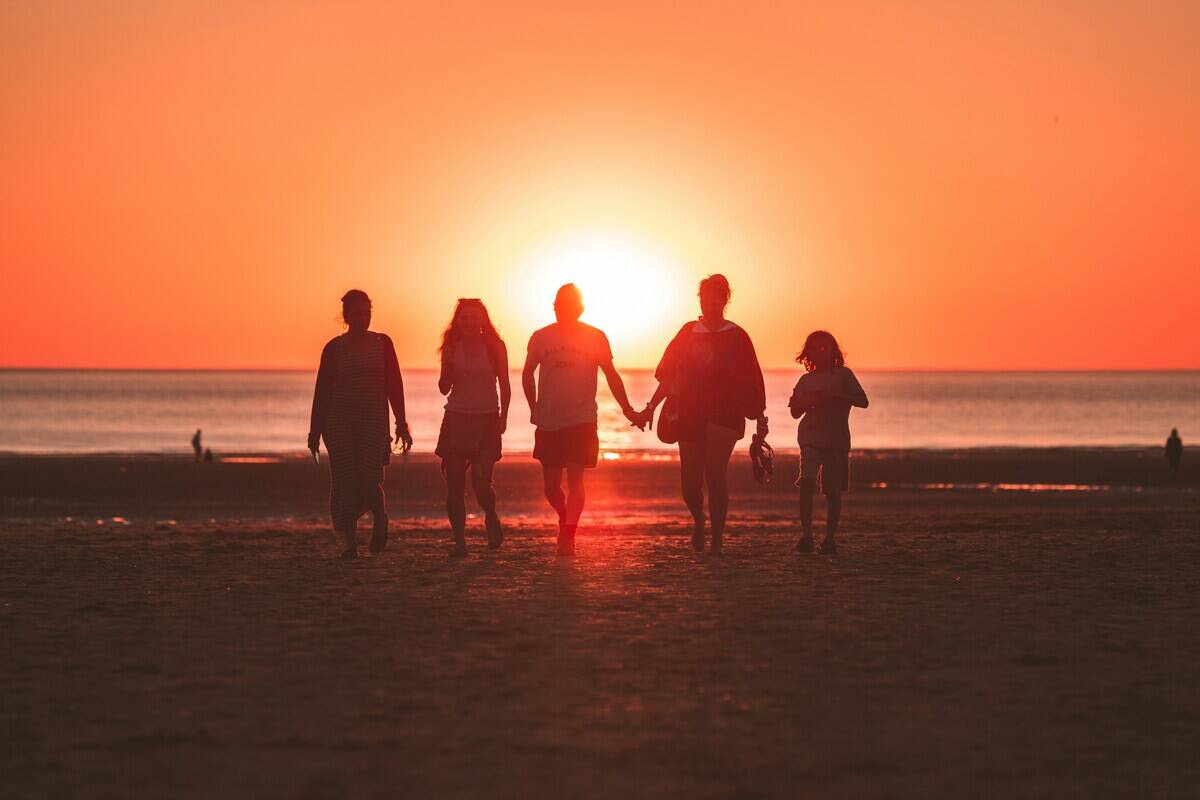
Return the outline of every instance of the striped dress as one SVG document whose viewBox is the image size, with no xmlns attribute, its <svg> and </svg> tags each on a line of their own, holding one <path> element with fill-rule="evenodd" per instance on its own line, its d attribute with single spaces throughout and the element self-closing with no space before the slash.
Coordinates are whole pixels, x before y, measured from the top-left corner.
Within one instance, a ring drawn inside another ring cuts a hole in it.
<svg viewBox="0 0 1200 800">
<path fill-rule="evenodd" d="M 330 509 L 334 530 L 351 531 L 370 504 L 363 488 L 382 485 L 385 466 L 390 460 L 391 439 L 388 423 L 389 398 L 398 421 L 404 421 L 403 390 L 394 348 L 389 338 L 382 334 L 368 333 L 367 347 L 363 353 L 351 348 L 348 334 L 335 338 L 325 347 L 315 389 L 311 432 L 321 434 L 329 454 L 331 474 Z"/>
</svg>

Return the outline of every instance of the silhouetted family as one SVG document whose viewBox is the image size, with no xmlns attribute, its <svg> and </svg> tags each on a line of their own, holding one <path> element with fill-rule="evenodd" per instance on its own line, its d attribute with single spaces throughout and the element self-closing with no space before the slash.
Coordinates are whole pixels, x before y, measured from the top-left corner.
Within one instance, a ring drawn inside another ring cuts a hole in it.
<svg viewBox="0 0 1200 800">
<path fill-rule="evenodd" d="M 658 387 L 641 411 L 631 405 L 604 332 L 581 321 L 584 299 L 573 283 L 561 286 L 554 299 L 555 322 L 532 333 L 521 378 L 535 431 L 534 458 L 542 464 L 546 499 L 559 517 L 558 554 L 572 556 L 585 500 L 584 470 L 596 467 L 599 454 L 597 388 L 600 371 L 629 423 L 641 429 L 654 428 L 658 406 L 657 433 L 662 442 L 679 445 L 682 497 L 693 518 L 692 546 L 698 553 L 706 547 L 706 521 L 711 527 L 711 553 L 720 555 L 729 502 L 727 468 L 736 443 L 745 437 L 747 419 L 756 421 L 753 450 L 757 467 L 770 467 L 764 379 L 752 342 L 744 330 L 724 316 L 732 294 L 728 279 L 718 273 L 699 282 L 700 318 L 684 324 L 667 347 L 655 372 Z M 387 544 L 388 523 L 382 477 L 394 447 L 388 429 L 388 405 L 395 419 L 394 452 L 404 453 L 413 445 L 405 415 L 403 383 L 394 346 L 387 335 L 370 331 L 372 304 L 365 292 L 352 289 L 342 297 L 342 315 L 348 331 L 328 342 L 322 353 L 314 393 L 308 447 L 315 454 L 323 438 L 331 464 L 330 510 L 334 530 L 344 538 L 343 559 L 357 558 L 357 518 L 370 510 L 374 522 L 370 551 L 379 553 Z M 440 346 L 439 391 L 448 397 L 436 447 L 447 486 L 447 511 L 457 556 L 467 553 L 465 495 L 467 472 L 484 515 L 489 548 L 500 548 L 504 536 L 493 487 L 494 465 L 501 457 L 511 398 L 508 352 L 481 299 L 459 299 Z M 830 332 L 810 333 L 796 360 L 805 367 L 788 405 L 798 424 L 801 537 L 795 547 L 804 553 L 813 551 L 812 500 L 818 486 L 828 501 L 827 531 L 820 552 L 833 553 L 843 491 L 848 490 L 849 408 L 868 406 L 867 397 Z"/>
</svg>

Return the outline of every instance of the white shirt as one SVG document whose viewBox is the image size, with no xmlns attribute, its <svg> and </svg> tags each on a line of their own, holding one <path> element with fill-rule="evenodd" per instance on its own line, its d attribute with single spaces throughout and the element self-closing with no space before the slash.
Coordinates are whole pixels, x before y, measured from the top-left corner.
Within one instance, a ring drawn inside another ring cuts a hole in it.
<svg viewBox="0 0 1200 800">
<path fill-rule="evenodd" d="M 582 322 L 561 323 L 557 322 L 535 332 L 530 338 L 528 348 L 528 363 L 539 367 L 537 401 L 532 413 L 534 424 L 541 430 L 558 430 L 577 425 L 597 422 L 597 373 L 600 366 L 612 360 L 610 345 L 604 332 Z"/>
</svg>

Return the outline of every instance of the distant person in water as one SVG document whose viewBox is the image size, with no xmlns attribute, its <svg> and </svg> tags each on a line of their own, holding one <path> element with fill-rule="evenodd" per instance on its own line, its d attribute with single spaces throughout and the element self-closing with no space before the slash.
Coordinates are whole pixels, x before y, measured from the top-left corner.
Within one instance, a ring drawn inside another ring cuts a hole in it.
<svg viewBox="0 0 1200 800">
<path fill-rule="evenodd" d="M 795 547 L 802 552 L 813 552 L 812 514 L 814 494 L 818 484 L 827 501 L 827 520 L 826 535 L 820 549 L 822 553 L 831 554 L 836 552 L 835 536 L 842 506 L 841 494 L 848 490 L 848 466 L 851 441 L 848 420 L 851 407 L 868 408 L 868 398 L 852 371 L 844 365 L 844 357 L 834 337 L 826 331 L 816 331 L 810 334 L 796 359 L 806 370 L 797 383 L 789 401 L 792 417 L 798 419 L 798 442 L 801 451 L 799 477 L 796 484 L 800 489 L 800 509 L 802 536 Z"/>
<path fill-rule="evenodd" d="M 390 337 L 369 330 L 373 305 L 365 292 L 351 289 L 342 298 L 342 317 L 349 330 L 327 343 L 322 353 L 313 398 L 308 447 L 315 454 L 323 437 L 329 455 L 331 476 L 330 504 L 333 529 L 344 537 L 343 559 L 357 558 L 357 519 L 366 511 L 372 511 L 374 525 L 369 549 L 376 554 L 386 547 L 388 520 L 383 484 L 385 465 L 390 462 L 391 440 L 388 428 L 388 404 L 395 418 L 395 439 L 405 453 L 412 445 L 405 415 L 404 390 L 395 350 Z"/>
<path fill-rule="evenodd" d="M 597 369 L 603 372 L 612 393 L 628 420 L 638 425 L 640 419 L 629 403 L 624 385 L 614 366 L 608 339 L 601 330 L 579 321 L 584 308 L 582 295 L 576 286 L 567 283 L 558 290 L 554 303 L 556 322 L 533 333 L 529 341 L 522 377 L 522 386 L 531 411 L 531 422 L 535 427 L 535 444 L 533 456 L 542 463 L 545 493 L 559 520 L 558 553 L 565 556 L 574 555 L 577 529 L 585 501 L 584 469 L 596 467 L 599 448 L 597 418 Z M 563 472 L 567 476 L 567 493 L 562 492 Z"/>
<path fill-rule="evenodd" d="M 453 555 L 462 556 L 467 554 L 465 538 L 466 510 L 465 506 L 466 472 L 469 467 L 476 500 L 484 511 L 489 548 L 500 548 L 503 538 L 493 485 L 494 464 L 501 458 L 501 438 L 506 429 L 511 396 L 507 349 L 479 298 L 458 300 L 451 322 L 443 334 L 440 350 L 441 367 L 438 386 L 441 393 L 448 396 L 435 453 L 442 459 L 442 471 L 447 483 L 447 511 L 454 539 Z"/>
<path fill-rule="evenodd" d="M 659 439 L 679 446 L 682 496 L 694 520 L 692 547 L 700 553 L 705 545 L 704 490 L 707 486 L 713 555 L 721 555 L 728 507 L 727 469 L 735 444 L 745 436 L 747 419 L 757 420 L 756 435 L 765 438 L 768 433 L 763 375 L 748 333 L 724 316 L 732 294 L 729 282 L 723 275 L 712 274 L 700 282 L 698 294 L 702 314 L 698 320 L 686 323 L 668 345 L 655 374 L 660 384 L 640 416 L 642 422 L 651 422 L 656 406 L 666 400 L 659 422 Z"/>
<path fill-rule="evenodd" d="M 203 455 L 203 463 L 213 463 L 214 459 L 214 455 L 211 449 L 205 448 Z"/>
<path fill-rule="evenodd" d="M 1181 460 L 1183 451 L 1183 447 L 1181 439 L 1178 434 L 1177 429 L 1173 428 L 1170 435 L 1166 441 L 1165 450 L 1166 459 L 1170 468 L 1173 472 L 1178 470 Z"/>
<path fill-rule="evenodd" d="M 197 429 L 191 440 L 191 444 L 193 449 L 196 463 L 200 463 L 202 458 L 203 450 L 201 441 L 202 433 L 201 429 Z"/>
</svg>

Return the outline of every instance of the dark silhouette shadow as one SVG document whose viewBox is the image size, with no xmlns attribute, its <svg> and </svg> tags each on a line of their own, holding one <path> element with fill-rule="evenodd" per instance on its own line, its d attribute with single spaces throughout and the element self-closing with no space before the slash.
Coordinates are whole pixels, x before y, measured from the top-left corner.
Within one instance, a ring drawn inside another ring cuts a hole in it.
<svg viewBox="0 0 1200 800">
<path fill-rule="evenodd" d="M 558 553 L 563 556 L 574 556 L 576 532 L 585 502 L 584 470 L 596 467 L 599 450 L 597 427 L 597 371 L 603 372 L 610 390 L 628 420 L 639 428 L 645 424 L 631 406 L 622 380 L 614 367 L 610 345 L 604 332 L 579 320 L 584 308 L 582 294 L 574 284 L 565 284 L 557 291 L 554 303 L 556 322 L 534 332 L 529 341 L 522 376 L 522 387 L 531 411 L 530 422 L 536 427 L 533 457 L 542 463 L 545 495 L 559 517 Z M 566 472 L 567 490 L 561 485 Z"/>
<path fill-rule="evenodd" d="M 370 552 L 379 553 L 387 546 L 388 520 L 383 484 L 385 467 L 390 461 L 393 441 L 388 429 L 389 404 L 395 420 L 395 438 L 400 453 L 407 452 L 412 443 L 405 416 L 404 387 L 394 346 L 389 336 L 369 330 L 373 306 L 366 292 L 351 289 L 342 298 L 342 317 L 349 330 L 329 341 L 323 349 L 315 386 L 307 447 L 315 456 L 323 439 L 329 456 L 331 481 L 330 510 L 334 531 L 344 537 L 343 559 L 357 558 L 357 520 L 367 510 L 373 515 L 373 534 L 370 541 Z"/>
<path fill-rule="evenodd" d="M 441 471 L 447 485 L 446 507 L 454 541 L 452 556 L 467 555 L 465 536 L 466 514 L 466 474 L 469 468 L 476 500 L 484 511 L 489 548 L 498 550 L 503 540 L 503 530 L 496 506 L 496 496 L 493 483 L 494 465 L 502 456 L 501 438 L 506 430 L 511 396 L 507 349 L 481 300 L 474 298 L 458 299 L 450 324 L 444 332 L 439 350 L 441 364 L 438 387 L 447 400 L 435 452 L 442 460 Z"/>
<path fill-rule="evenodd" d="M 800 490 L 800 507 L 802 536 L 796 547 L 801 552 L 813 552 L 812 514 L 814 494 L 818 486 L 826 498 L 827 506 L 826 535 L 820 549 L 823 554 L 836 553 L 836 533 L 842 506 L 842 493 L 848 490 L 849 454 L 851 443 L 848 421 L 851 406 L 868 408 L 869 400 L 853 372 L 845 366 L 844 356 L 835 338 L 826 331 L 817 330 L 810 334 L 796 359 L 807 371 L 798 381 L 789 400 L 789 409 L 793 418 L 799 420 L 797 439 L 801 449 L 799 476 L 796 483 Z"/>
<path fill-rule="evenodd" d="M 1165 457 L 1172 472 L 1177 471 L 1180 464 L 1183 452 L 1183 447 L 1181 438 L 1179 437 L 1177 429 L 1173 428 L 1165 444 Z"/>
<path fill-rule="evenodd" d="M 655 374 L 660 384 L 639 416 L 641 422 L 652 424 L 654 409 L 664 403 L 658 422 L 658 437 L 665 443 L 679 445 L 682 496 L 694 520 L 692 546 L 699 553 L 705 547 L 705 488 L 707 492 L 712 534 L 711 552 L 721 554 L 728 507 L 727 467 L 736 443 L 745 436 L 747 419 L 758 421 L 752 449 L 752 463 L 765 474 L 770 450 L 765 441 L 768 431 L 763 374 L 747 332 L 724 317 L 732 292 L 726 277 L 716 273 L 702 280 L 698 289 L 702 314 L 698 321 L 686 323 L 668 345 Z"/>
<path fill-rule="evenodd" d="M 193 449 L 196 463 L 200 463 L 203 454 L 202 441 L 202 429 L 197 429 L 191 440 L 191 444 Z"/>
</svg>

